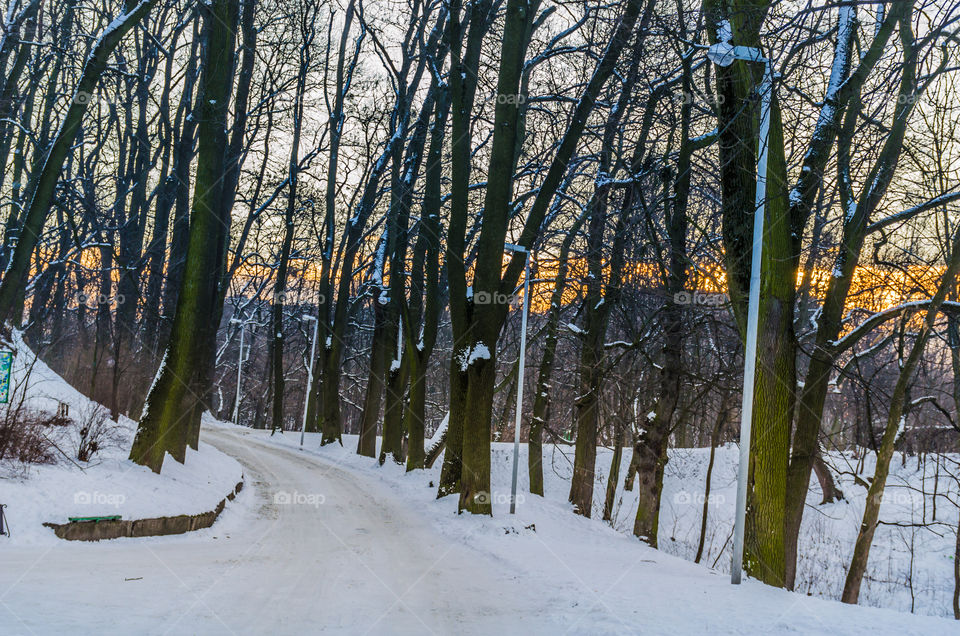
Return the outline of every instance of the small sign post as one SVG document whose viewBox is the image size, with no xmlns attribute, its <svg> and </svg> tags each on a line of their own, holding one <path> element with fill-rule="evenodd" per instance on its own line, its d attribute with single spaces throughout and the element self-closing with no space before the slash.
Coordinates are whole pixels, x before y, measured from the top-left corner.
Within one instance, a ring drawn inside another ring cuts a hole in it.
<svg viewBox="0 0 960 636">
<path fill-rule="evenodd" d="M 10 381 L 13 356 L 13 352 L 9 351 L 0 351 L 0 403 L 9 403 L 9 397 Z"/>
</svg>

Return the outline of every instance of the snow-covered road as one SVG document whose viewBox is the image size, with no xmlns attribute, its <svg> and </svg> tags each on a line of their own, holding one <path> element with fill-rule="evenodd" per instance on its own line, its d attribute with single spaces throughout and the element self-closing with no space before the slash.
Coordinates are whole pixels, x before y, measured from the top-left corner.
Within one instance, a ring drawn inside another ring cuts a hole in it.
<svg viewBox="0 0 960 636">
<path fill-rule="evenodd" d="M 244 497 L 254 509 L 252 518 L 242 519 L 236 510 L 214 528 L 192 535 L 83 544 L 66 542 L 51 548 L 17 550 L 0 561 L 0 634 L 56 633 L 289 634 L 327 630 L 354 633 L 494 633 L 526 621 L 547 627 L 550 618 L 520 606 L 519 581 L 491 567 L 478 567 L 476 554 L 441 537 L 376 484 L 357 483 L 355 476 L 305 455 L 261 443 L 234 431 L 204 428 L 204 439 L 240 460 L 254 494 Z M 287 494 L 291 504 L 275 503 Z"/>
<path fill-rule="evenodd" d="M 504 536 L 501 519 L 477 524 L 464 516 L 433 524 L 423 496 L 404 496 L 384 479 L 317 454 L 284 448 L 256 433 L 243 429 L 204 427 L 203 438 L 243 463 L 248 487 L 212 529 L 181 536 L 0 549 L 0 634 L 309 634 L 321 632 L 352 634 L 610 634 L 731 633 L 942 634 L 955 629 L 956 622 L 848 606 L 788 593 L 751 582 L 734 589 L 723 576 L 647 548 L 594 522 L 530 505 L 537 518 L 537 531 Z"/>
</svg>

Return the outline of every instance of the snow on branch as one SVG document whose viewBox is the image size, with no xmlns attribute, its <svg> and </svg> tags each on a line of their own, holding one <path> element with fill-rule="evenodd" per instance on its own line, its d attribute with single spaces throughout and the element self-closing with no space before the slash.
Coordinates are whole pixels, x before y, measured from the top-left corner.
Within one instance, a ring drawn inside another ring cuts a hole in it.
<svg viewBox="0 0 960 636">
<path fill-rule="evenodd" d="M 906 221 L 930 209 L 951 203 L 960 199 L 960 191 L 949 193 L 936 197 L 916 206 L 901 211 L 883 218 L 869 225 L 866 232 L 870 233 L 882 229 L 893 224 Z"/>
<path fill-rule="evenodd" d="M 847 334 L 831 343 L 834 353 L 840 353 L 847 350 L 853 346 L 864 336 L 878 326 L 907 312 L 919 312 L 928 308 L 933 300 L 927 299 L 926 300 L 914 301 L 895 306 L 874 314 Z M 944 313 L 960 313 L 960 302 L 950 301 L 944 301 L 941 306 L 940 311 Z"/>
</svg>

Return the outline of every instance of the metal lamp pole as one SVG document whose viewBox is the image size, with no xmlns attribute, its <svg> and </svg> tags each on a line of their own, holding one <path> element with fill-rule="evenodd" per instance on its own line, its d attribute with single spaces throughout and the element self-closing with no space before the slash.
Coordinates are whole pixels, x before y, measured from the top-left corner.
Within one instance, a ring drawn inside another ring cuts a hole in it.
<svg viewBox="0 0 960 636">
<path fill-rule="evenodd" d="M 302 320 L 307 321 L 313 321 L 313 330 L 310 357 L 307 364 L 307 370 L 308 376 L 304 402 L 304 409 L 300 440 L 300 447 L 303 447 L 308 412 L 309 400 L 313 377 L 312 370 L 315 354 L 316 341 L 318 332 L 318 319 L 314 316 L 306 314 L 302 316 Z"/>
<path fill-rule="evenodd" d="M 764 57 L 758 48 L 735 46 L 728 43 L 719 43 L 710 47 L 707 54 L 709 59 L 719 66 L 728 66 L 737 60 L 764 64 L 764 76 L 760 87 L 761 95 L 761 110 L 752 252 L 747 324 L 741 421 L 740 446 L 733 553 L 731 569 L 731 584 L 740 584 L 742 576 L 747 485 L 749 467 L 758 328 L 762 254 L 766 193 L 770 115 L 773 77 L 769 59 Z"/>
<path fill-rule="evenodd" d="M 525 262 L 523 292 L 524 296 L 523 301 L 521 328 L 521 337 L 519 359 L 515 421 L 511 495 L 510 508 L 510 514 L 515 514 L 516 508 L 518 477 L 519 442 L 521 426 L 525 362 L 527 326 L 529 308 L 530 252 L 522 246 L 506 243 L 504 249 L 524 254 Z"/>
</svg>

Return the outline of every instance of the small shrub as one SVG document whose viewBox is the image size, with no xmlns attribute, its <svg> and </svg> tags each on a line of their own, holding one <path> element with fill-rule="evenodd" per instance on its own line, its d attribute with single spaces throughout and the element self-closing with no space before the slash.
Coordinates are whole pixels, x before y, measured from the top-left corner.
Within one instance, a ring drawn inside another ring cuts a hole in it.
<svg viewBox="0 0 960 636">
<path fill-rule="evenodd" d="M 51 427 L 61 427 L 69 424 L 69 420 L 46 413 L 21 408 L 5 410 L 0 421 L 0 460 L 10 460 L 28 464 L 53 464 L 55 447 L 46 431 Z"/>
<path fill-rule="evenodd" d="M 106 448 L 118 445 L 121 440 L 118 429 L 118 424 L 109 418 L 109 411 L 99 404 L 91 403 L 81 409 L 78 423 L 74 425 L 75 455 L 79 461 L 88 462 L 99 452 Z"/>
</svg>

